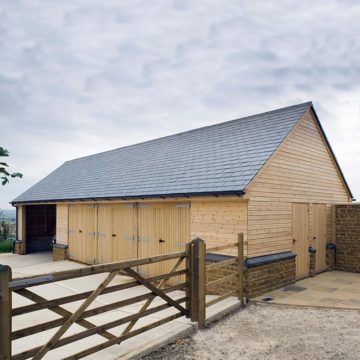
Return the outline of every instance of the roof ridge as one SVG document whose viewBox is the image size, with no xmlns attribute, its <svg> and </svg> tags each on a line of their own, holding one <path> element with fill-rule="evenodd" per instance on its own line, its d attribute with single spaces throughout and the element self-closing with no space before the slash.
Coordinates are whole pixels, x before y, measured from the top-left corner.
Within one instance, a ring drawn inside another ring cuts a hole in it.
<svg viewBox="0 0 360 360">
<path fill-rule="evenodd" d="M 247 120 L 261 115 L 265 115 L 279 112 L 293 108 L 304 106 L 308 107 L 312 106 L 312 101 L 306 101 L 308 102 L 301 103 L 280 108 L 242 117 L 214 124 L 204 126 L 188 130 L 182 131 L 178 133 L 167 135 L 152 139 L 133 144 L 127 145 L 113 149 L 103 151 L 89 155 L 87 155 L 69 160 L 65 161 L 65 163 L 93 157 L 104 154 L 117 151 L 123 149 L 140 145 L 172 137 L 209 128 L 237 121 L 243 120 Z"/>
</svg>

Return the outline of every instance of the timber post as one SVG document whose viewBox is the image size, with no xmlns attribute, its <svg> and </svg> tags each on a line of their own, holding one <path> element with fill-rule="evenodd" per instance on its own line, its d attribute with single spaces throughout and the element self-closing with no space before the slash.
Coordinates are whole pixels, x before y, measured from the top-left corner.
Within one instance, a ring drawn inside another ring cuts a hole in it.
<svg viewBox="0 0 360 360">
<path fill-rule="evenodd" d="M 187 268 L 186 277 L 186 282 L 189 286 L 186 286 L 186 301 L 185 306 L 188 313 L 187 318 L 191 318 L 191 288 L 190 284 L 191 280 L 191 242 L 187 242 L 189 243 L 186 243 L 186 248 L 185 253 L 186 251 L 185 266 L 186 270 Z"/>
<path fill-rule="evenodd" d="M 206 309 L 205 302 L 205 277 L 206 273 L 205 267 L 206 247 L 205 242 L 199 238 L 195 238 L 190 244 L 190 312 L 191 320 L 198 322 L 199 329 L 202 329 L 205 325 L 205 313 Z"/>
<path fill-rule="evenodd" d="M 245 234 L 242 233 L 238 234 L 238 298 L 241 303 L 241 305 L 244 305 L 244 268 L 243 270 L 244 262 L 244 235 Z"/>
<path fill-rule="evenodd" d="M 12 300 L 12 294 L 9 288 L 9 283 L 11 280 L 11 268 L 8 266 L 0 265 L 0 330 L 0 360 L 11 360 L 11 334 L 12 328 L 11 329 L 12 320 L 11 322 Z"/>
</svg>

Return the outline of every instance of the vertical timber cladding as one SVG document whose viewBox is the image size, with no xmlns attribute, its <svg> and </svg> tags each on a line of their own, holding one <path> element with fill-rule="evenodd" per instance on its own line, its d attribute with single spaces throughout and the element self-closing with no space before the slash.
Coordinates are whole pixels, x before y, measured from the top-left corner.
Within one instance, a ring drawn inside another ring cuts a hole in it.
<svg viewBox="0 0 360 360">
<path fill-rule="evenodd" d="M 184 251 L 186 243 L 190 241 L 190 203 L 139 203 L 137 206 L 137 218 L 138 224 L 137 228 L 138 236 L 138 257 L 141 258 L 160 254 L 164 254 L 173 252 Z M 170 260 L 151 265 L 141 266 L 138 270 L 145 275 L 156 275 L 170 271 L 177 260 Z M 184 279 L 173 279 L 170 283 L 177 281 L 184 281 Z M 183 269 L 183 264 L 177 270 Z"/>
<path fill-rule="evenodd" d="M 69 204 L 69 258 L 78 261 L 88 264 L 96 264 L 96 208 L 94 204 Z"/>
<path fill-rule="evenodd" d="M 136 226 L 136 221 L 135 204 L 99 204 L 97 207 L 97 263 L 104 263 L 132 259 L 137 257 Z"/>
<path fill-rule="evenodd" d="M 151 256 L 185 250 L 185 244 L 190 241 L 190 203 L 147 203 L 122 203 L 90 204 L 69 204 L 69 258 L 89 264 L 119 261 Z M 141 267 L 140 271 L 147 275 L 155 275 L 169 271 L 174 264 L 176 260 L 169 261 Z"/>
<path fill-rule="evenodd" d="M 303 203 L 293 203 L 293 251 L 296 255 L 296 278 L 303 278 L 309 276 L 309 253 L 308 249 L 309 245 L 309 204 Z"/>
<path fill-rule="evenodd" d="M 57 204 L 56 207 L 56 242 L 60 244 L 67 245 L 68 245 L 68 232 L 69 234 L 68 227 L 69 208 L 68 204 Z"/>
<path fill-rule="evenodd" d="M 327 269 L 326 260 L 326 253 L 327 231 L 327 208 L 325 204 L 312 204 L 312 226 L 313 242 L 312 246 L 316 249 L 316 266 L 315 270 L 318 272 L 323 271 Z"/>
</svg>

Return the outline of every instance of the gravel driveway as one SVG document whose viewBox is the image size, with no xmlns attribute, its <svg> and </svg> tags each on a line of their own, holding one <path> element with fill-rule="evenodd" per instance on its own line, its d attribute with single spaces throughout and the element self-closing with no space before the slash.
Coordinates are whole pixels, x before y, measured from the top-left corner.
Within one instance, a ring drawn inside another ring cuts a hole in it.
<svg viewBox="0 0 360 360">
<path fill-rule="evenodd" d="M 192 337 L 181 340 L 144 358 L 148 360 L 153 359 L 242 359 L 248 360 L 279 359 L 283 360 L 292 359 L 326 359 L 337 360 L 360 359 L 360 311 L 287 307 L 283 306 L 266 304 L 252 304 L 245 309 L 236 312 L 206 329 L 197 333 Z"/>
</svg>

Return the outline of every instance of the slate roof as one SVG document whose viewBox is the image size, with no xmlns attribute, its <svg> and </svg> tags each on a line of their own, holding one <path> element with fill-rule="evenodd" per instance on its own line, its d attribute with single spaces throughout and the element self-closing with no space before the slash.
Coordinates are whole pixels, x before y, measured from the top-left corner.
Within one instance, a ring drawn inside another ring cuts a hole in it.
<svg viewBox="0 0 360 360">
<path fill-rule="evenodd" d="M 29 202 L 84 199 L 129 198 L 210 194 L 242 194 L 246 187 L 277 148 L 308 108 L 312 106 L 311 102 L 297 105 L 197 129 L 109 151 L 65 162 L 65 163 L 14 200 L 12 204 Z"/>
</svg>

